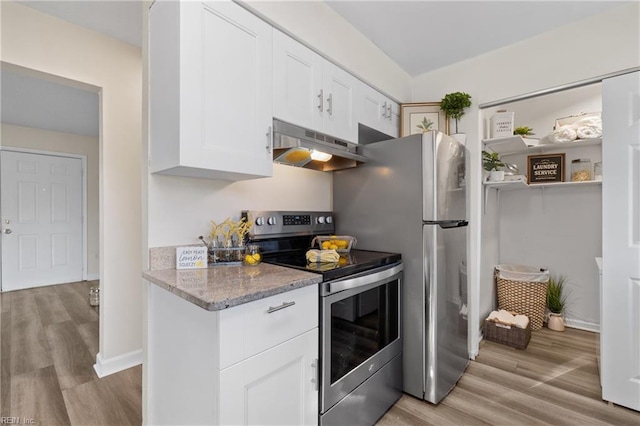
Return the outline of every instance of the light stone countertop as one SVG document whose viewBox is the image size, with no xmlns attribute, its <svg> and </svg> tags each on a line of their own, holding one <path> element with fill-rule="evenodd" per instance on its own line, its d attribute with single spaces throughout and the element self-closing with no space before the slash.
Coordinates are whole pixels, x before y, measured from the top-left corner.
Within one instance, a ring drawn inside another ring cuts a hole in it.
<svg viewBox="0 0 640 426">
<path fill-rule="evenodd" d="M 143 272 L 143 278 L 206 310 L 212 311 L 221 310 L 289 291 L 299 288 L 317 284 L 322 281 L 322 275 L 279 266 L 262 263 L 255 266 L 219 266 L 202 269 L 179 270 L 173 269 L 154 270 Z"/>
</svg>

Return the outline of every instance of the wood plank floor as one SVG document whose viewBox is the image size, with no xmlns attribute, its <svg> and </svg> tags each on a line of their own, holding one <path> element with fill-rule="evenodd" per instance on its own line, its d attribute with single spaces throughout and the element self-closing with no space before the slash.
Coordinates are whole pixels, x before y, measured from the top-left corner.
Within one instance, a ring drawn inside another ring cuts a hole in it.
<svg viewBox="0 0 640 426">
<path fill-rule="evenodd" d="M 0 415 L 32 419 L 39 425 L 141 425 L 141 366 L 99 379 L 92 368 L 98 348 L 98 310 L 88 305 L 88 288 L 98 282 L 81 282 L 12 292 L 0 294 Z M 482 342 L 479 355 L 470 365 L 456 388 L 437 406 L 405 395 L 378 421 L 379 426 L 426 425 L 640 425 L 640 413 L 620 407 L 608 405 L 600 400 L 600 389 L 596 360 L 597 334 L 573 329 L 560 333 L 544 329 L 533 333 L 531 342 L 526 350 L 517 350 L 491 342 Z"/>
<path fill-rule="evenodd" d="M 0 294 L 0 417 L 18 417 L 23 425 L 28 418 L 38 425 L 140 425 L 142 420 L 141 411 L 141 366 L 135 367 L 101 379 L 98 378 L 93 368 L 98 350 L 99 308 L 91 307 L 88 302 L 89 288 L 98 284 L 97 280 L 14 291 Z"/>
<path fill-rule="evenodd" d="M 544 328 L 532 333 L 532 338 L 526 350 L 517 350 L 493 342 L 483 341 L 476 361 L 471 361 L 465 373 L 454 390 L 438 405 L 433 405 L 405 394 L 378 422 L 378 426 L 415 425 L 630 425 L 640 426 L 640 413 L 621 407 L 609 405 L 602 401 L 596 356 L 598 334 L 569 328 L 560 333 Z"/>
</svg>

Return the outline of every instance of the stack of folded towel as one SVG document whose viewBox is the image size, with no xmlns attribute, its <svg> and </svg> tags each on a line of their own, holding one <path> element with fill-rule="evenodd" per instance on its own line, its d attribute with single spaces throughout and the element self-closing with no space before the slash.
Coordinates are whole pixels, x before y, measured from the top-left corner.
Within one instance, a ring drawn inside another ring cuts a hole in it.
<svg viewBox="0 0 640 426">
<path fill-rule="evenodd" d="M 545 138 L 547 143 L 564 143 L 571 142 L 577 139 L 590 139 L 602 137 L 602 122 L 600 116 L 587 116 L 571 124 L 561 126 L 553 131 Z"/>
<path fill-rule="evenodd" d="M 526 329 L 529 323 L 529 318 L 525 315 L 514 315 L 508 311 L 504 310 L 497 311 L 492 311 L 487 320 L 491 321 L 505 325 L 514 326 L 522 329 Z"/>
<path fill-rule="evenodd" d="M 340 257 L 336 250 L 321 250 L 311 249 L 306 252 L 306 259 L 308 263 L 336 263 L 339 261 Z"/>
</svg>

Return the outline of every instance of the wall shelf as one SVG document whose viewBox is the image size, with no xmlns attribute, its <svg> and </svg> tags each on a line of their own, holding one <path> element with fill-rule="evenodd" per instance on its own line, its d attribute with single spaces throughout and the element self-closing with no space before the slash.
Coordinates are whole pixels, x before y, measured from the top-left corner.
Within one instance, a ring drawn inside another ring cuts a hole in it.
<svg viewBox="0 0 640 426">
<path fill-rule="evenodd" d="M 516 180 L 512 181 L 507 181 L 495 182 L 483 181 L 484 188 L 483 209 L 485 214 L 489 189 L 493 188 L 497 190 L 497 201 L 499 204 L 499 195 L 501 191 L 506 190 L 535 189 L 539 188 L 543 190 L 546 188 L 571 188 L 589 186 L 595 186 L 602 185 L 602 180 L 596 180 L 576 182 L 565 182 L 541 183 L 529 185 L 524 180 Z"/>
<path fill-rule="evenodd" d="M 492 182 L 486 181 L 484 182 L 485 188 L 494 188 L 498 190 L 512 190 L 532 188 L 568 187 L 587 186 L 602 185 L 602 180 L 597 180 L 574 182 L 563 182 L 543 183 L 539 183 L 530 185 L 520 179 L 515 181 L 510 181 Z"/>
<path fill-rule="evenodd" d="M 583 139 L 578 139 L 572 142 L 557 144 L 549 144 L 537 145 L 539 139 L 524 138 L 520 136 L 515 135 L 510 137 L 487 139 L 482 141 L 485 147 L 503 156 L 508 155 L 521 154 L 525 153 L 528 154 L 539 153 L 576 148 L 601 145 L 603 138 Z"/>
</svg>

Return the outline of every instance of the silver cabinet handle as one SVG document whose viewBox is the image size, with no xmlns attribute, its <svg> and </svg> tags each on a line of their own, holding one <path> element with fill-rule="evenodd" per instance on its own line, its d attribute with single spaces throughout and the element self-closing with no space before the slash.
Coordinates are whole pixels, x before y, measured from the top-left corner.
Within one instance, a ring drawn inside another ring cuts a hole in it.
<svg viewBox="0 0 640 426">
<path fill-rule="evenodd" d="M 388 112 L 388 114 L 387 118 L 391 121 L 392 115 L 392 111 L 391 113 L 392 106 L 390 102 L 387 108 Z"/>
<path fill-rule="evenodd" d="M 268 153 L 271 153 L 272 151 L 272 127 L 270 126 L 268 127 L 268 131 L 266 134 L 267 138 L 267 142 L 266 149 Z"/>
<path fill-rule="evenodd" d="M 271 307 L 271 305 L 267 311 L 268 314 L 287 308 L 292 306 L 295 305 L 295 301 L 291 301 L 293 302 L 283 302 L 283 304 L 275 307 Z"/>
<path fill-rule="evenodd" d="M 311 382 L 314 384 L 314 390 L 317 391 L 319 390 L 319 386 L 318 367 L 318 359 L 316 359 L 312 362 L 311 366 L 313 370 Z"/>
<path fill-rule="evenodd" d="M 382 113 L 383 118 L 387 118 L 386 112 L 387 110 L 387 102 L 385 101 L 383 105 L 382 110 L 383 110 Z"/>
<path fill-rule="evenodd" d="M 2 230 L 2 233 L 5 234 L 11 234 L 12 232 L 12 230 L 7 228 L 7 229 Z"/>
<path fill-rule="evenodd" d="M 328 104 L 327 111 L 329 115 L 332 115 L 332 93 L 330 93 L 327 99 Z"/>
<path fill-rule="evenodd" d="M 317 95 L 319 102 L 317 107 L 321 113 L 322 111 L 323 113 L 323 89 L 320 89 L 320 91 L 318 95 Z"/>
</svg>

